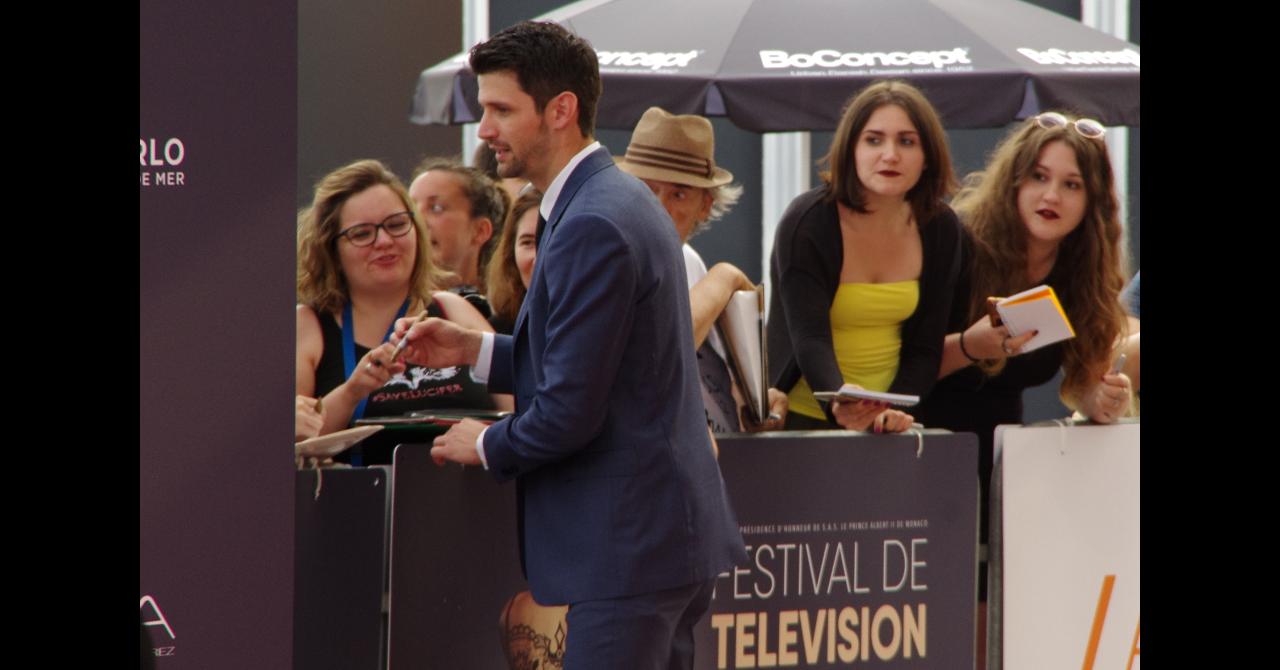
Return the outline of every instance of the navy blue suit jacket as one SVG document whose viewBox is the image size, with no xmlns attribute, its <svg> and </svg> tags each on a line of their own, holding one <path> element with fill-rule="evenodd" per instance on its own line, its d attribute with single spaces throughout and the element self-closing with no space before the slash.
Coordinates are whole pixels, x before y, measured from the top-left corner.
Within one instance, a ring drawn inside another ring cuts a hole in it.
<svg viewBox="0 0 1280 670">
<path fill-rule="evenodd" d="M 618 170 L 606 149 L 590 153 L 569 176 L 546 225 L 529 288 L 511 337 L 496 335 L 489 385 L 491 391 L 515 393 L 516 414 L 492 425 L 483 436 L 487 465 L 499 481 L 519 477 L 524 567 L 535 599 L 545 604 L 624 597 L 707 581 L 747 557 L 710 444 L 698 382 L 685 269 L 676 231 L 661 206 L 643 182 Z"/>
</svg>

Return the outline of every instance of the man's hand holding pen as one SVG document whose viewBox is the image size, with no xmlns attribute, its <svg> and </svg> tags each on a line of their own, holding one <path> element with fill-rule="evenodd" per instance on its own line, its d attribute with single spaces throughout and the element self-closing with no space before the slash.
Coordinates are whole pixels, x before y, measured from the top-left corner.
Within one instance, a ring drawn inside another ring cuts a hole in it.
<svg viewBox="0 0 1280 670">
<path fill-rule="evenodd" d="M 479 354 L 482 338 L 481 332 L 468 329 L 450 321 L 433 317 L 414 317 L 397 320 L 391 340 L 403 353 L 404 360 L 423 367 L 440 368 L 463 365 L 474 365 Z"/>
</svg>

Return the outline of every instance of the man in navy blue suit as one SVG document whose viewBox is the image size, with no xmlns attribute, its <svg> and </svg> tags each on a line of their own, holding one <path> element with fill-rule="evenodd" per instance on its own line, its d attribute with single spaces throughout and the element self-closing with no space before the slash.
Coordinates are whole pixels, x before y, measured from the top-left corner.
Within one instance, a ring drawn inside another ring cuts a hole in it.
<svg viewBox="0 0 1280 670">
<path fill-rule="evenodd" d="M 481 334 L 440 319 L 397 323 L 397 338 L 408 338 L 407 356 L 413 362 L 434 367 L 471 363 L 493 392 L 515 393 L 516 414 L 488 427 L 467 419 L 436 440 L 431 453 L 436 460 L 484 465 L 498 480 L 517 479 L 522 558 L 533 596 L 540 604 L 569 604 L 566 668 L 692 668 L 693 626 L 708 609 L 715 576 L 747 558 L 713 453 L 699 390 L 686 281 L 679 240 L 660 203 L 643 183 L 617 169 L 607 150 L 592 139 L 596 105 L 601 92 L 597 57 L 589 44 L 555 24 L 523 22 L 472 48 L 470 65 L 477 74 L 483 115 L 478 134 L 495 152 L 502 177 L 525 177 L 544 193 L 538 252 L 530 287 L 511 336 Z"/>
</svg>

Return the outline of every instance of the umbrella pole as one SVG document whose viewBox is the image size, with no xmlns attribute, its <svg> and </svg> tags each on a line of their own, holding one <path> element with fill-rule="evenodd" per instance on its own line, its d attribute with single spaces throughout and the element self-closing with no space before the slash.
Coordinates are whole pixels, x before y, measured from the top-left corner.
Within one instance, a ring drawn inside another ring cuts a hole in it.
<svg viewBox="0 0 1280 670">
<path fill-rule="evenodd" d="M 812 165 L 810 147 L 811 136 L 809 132 L 787 132 L 783 133 L 765 133 L 761 135 L 762 147 L 762 170 L 761 185 L 762 201 L 761 254 L 760 275 L 765 288 L 765 303 L 767 311 L 771 294 L 769 263 L 776 227 L 784 211 L 793 199 L 811 188 L 810 175 Z"/>
<path fill-rule="evenodd" d="M 490 37 L 489 0 L 464 0 L 462 10 L 462 50 L 468 50 L 476 44 Z M 479 123 L 462 124 L 461 152 L 463 164 L 472 165 L 472 159 L 479 144 L 477 136 Z"/>
<path fill-rule="evenodd" d="M 1128 217 L 1128 199 L 1127 195 L 1129 165 L 1128 146 L 1128 127 L 1109 128 L 1104 139 L 1111 159 L 1119 208 L 1119 217 L 1123 227 L 1127 252 L 1126 263 L 1132 260 L 1132 245 L 1128 244 L 1130 240 L 1130 229 Z M 1128 0 L 1082 0 L 1081 5 L 1083 24 L 1126 41 L 1130 41 L 1130 8 Z"/>
</svg>

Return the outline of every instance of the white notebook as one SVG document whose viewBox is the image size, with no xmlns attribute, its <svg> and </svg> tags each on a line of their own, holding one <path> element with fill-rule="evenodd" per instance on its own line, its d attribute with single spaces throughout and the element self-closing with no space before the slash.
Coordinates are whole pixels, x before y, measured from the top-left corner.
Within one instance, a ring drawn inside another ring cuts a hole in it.
<svg viewBox="0 0 1280 670">
<path fill-rule="evenodd" d="M 913 395 L 871 391 L 854 387 L 845 383 L 838 392 L 814 392 L 815 398 L 822 401 L 829 401 L 837 397 L 853 400 L 858 399 L 885 402 L 891 405 L 909 407 L 918 404 L 920 399 L 918 395 Z"/>
<path fill-rule="evenodd" d="M 384 428 L 384 426 L 359 426 L 312 438 L 295 443 L 295 456 L 300 457 L 330 458 L 338 454 Z"/>
<path fill-rule="evenodd" d="M 1021 352 L 1026 353 L 1047 345 L 1074 337 L 1074 331 L 1052 288 L 1047 285 L 1041 285 L 1006 298 L 999 299 L 996 303 L 996 309 L 1011 335 L 1015 336 L 1034 330 L 1039 330 L 1038 334 L 1021 347 Z"/>
</svg>

